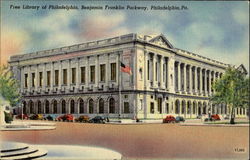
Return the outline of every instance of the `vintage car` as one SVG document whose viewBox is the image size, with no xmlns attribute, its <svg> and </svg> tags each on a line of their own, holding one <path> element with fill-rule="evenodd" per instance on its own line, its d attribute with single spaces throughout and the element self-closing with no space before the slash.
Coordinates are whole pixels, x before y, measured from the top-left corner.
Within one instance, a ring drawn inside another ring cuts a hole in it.
<svg viewBox="0 0 250 160">
<path fill-rule="evenodd" d="M 34 120 L 43 120 L 43 115 L 39 114 L 34 114 L 30 116 L 29 119 Z"/>
<path fill-rule="evenodd" d="M 106 122 L 106 118 L 101 116 L 97 116 L 89 120 L 89 123 L 105 123 Z"/>
<path fill-rule="evenodd" d="M 175 118 L 175 122 L 179 123 L 180 122 L 185 122 L 185 121 L 184 117 L 180 116 L 178 116 Z"/>
<path fill-rule="evenodd" d="M 27 114 L 20 114 L 16 116 L 16 119 L 28 119 L 29 118 Z"/>
<path fill-rule="evenodd" d="M 82 115 L 80 116 L 74 120 L 77 122 L 89 122 L 90 117 L 85 115 Z"/>
<path fill-rule="evenodd" d="M 171 115 L 167 115 L 169 116 L 165 116 L 167 117 L 163 119 L 163 123 L 175 123 L 176 121 L 175 117 Z"/>
<path fill-rule="evenodd" d="M 58 121 L 62 121 L 73 122 L 74 120 L 74 116 L 71 114 L 66 114 L 61 116 L 60 116 L 55 119 Z"/>
</svg>

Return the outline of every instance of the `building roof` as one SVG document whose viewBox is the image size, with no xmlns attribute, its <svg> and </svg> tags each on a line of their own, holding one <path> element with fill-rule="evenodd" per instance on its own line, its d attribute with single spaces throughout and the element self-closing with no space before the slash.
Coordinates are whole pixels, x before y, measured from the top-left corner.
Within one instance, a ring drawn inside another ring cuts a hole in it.
<svg viewBox="0 0 250 160">
<path fill-rule="evenodd" d="M 226 67 L 229 65 L 197 54 L 180 49 L 174 47 L 167 39 L 163 34 L 157 35 L 143 35 L 132 33 L 130 34 L 122 35 L 116 37 L 93 41 L 79 44 L 57 48 L 46 50 L 34 52 L 26 54 L 15 55 L 10 57 L 10 63 L 15 62 L 17 62 L 25 60 L 37 58 L 48 57 L 56 55 L 61 55 L 78 51 L 82 51 L 90 49 L 100 48 L 101 47 L 105 47 L 116 44 L 128 43 L 134 41 L 136 41 L 149 44 L 163 48 L 182 56 L 191 58 L 208 63 L 210 63 Z"/>
</svg>

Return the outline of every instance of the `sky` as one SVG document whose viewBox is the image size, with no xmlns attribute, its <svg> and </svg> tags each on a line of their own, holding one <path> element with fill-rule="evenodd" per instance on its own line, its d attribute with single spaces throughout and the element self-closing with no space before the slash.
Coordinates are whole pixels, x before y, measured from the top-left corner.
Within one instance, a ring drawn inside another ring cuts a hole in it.
<svg viewBox="0 0 250 160">
<path fill-rule="evenodd" d="M 13 1 L 1 1 L 1 64 L 5 64 L 11 55 L 30 53 L 36 51 L 43 50 L 72 45 L 94 40 L 103 39 L 130 33 L 147 34 L 164 34 L 169 41 L 174 47 L 185 50 L 213 59 L 229 64 L 238 65 L 243 64 L 249 72 L 249 3 L 242 1 L 229 2 L 225 1 L 187 1 L 183 2 L 165 1 L 67 1 L 56 1 L 52 0 L 36 1 L 23 0 L 19 1 L 11 0 Z M 118 5 L 126 7 L 124 10 L 82 10 L 81 5 L 88 6 L 114 6 Z M 69 5 L 77 6 L 78 10 L 50 9 L 41 9 L 45 4 L 48 8 L 49 5 Z M 184 6 L 189 9 L 183 10 L 151 10 L 151 5 L 158 6 L 171 6 L 180 7 Z M 126 9 L 127 5 L 134 6 L 143 6 L 148 7 L 147 11 Z M 23 5 L 36 5 L 41 7 L 38 10 L 34 9 L 23 9 Z M 10 6 L 20 6 L 20 9 L 14 9 Z"/>
</svg>

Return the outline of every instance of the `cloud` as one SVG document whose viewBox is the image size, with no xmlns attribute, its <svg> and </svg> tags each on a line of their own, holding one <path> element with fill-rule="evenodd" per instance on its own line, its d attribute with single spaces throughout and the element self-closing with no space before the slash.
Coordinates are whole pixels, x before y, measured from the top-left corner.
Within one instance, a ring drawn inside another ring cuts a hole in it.
<svg viewBox="0 0 250 160">
<path fill-rule="evenodd" d="M 234 7 L 232 11 L 232 14 L 234 21 L 241 25 L 248 25 L 249 27 L 249 13 L 246 13 L 245 10 L 244 10 L 238 6 L 239 7 Z M 249 4 L 244 4 L 247 6 L 249 6 Z"/>
<path fill-rule="evenodd" d="M 119 12 L 116 14 L 109 15 L 104 12 L 98 12 L 98 14 L 90 14 L 83 19 L 80 25 L 80 32 L 81 30 L 80 36 L 86 40 L 93 40 L 102 38 L 106 37 L 110 37 L 119 35 L 126 34 L 130 32 L 128 28 L 125 26 L 126 16 L 124 12 Z"/>
<path fill-rule="evenodd" d="M 23 50 L 26 46 L 26 43 L 31 39 L 26 31 L 8 26 L 8 30 L 6 27 L 1 29 L 1 64 L 6 64 L 9 59 L 10 56 L 17 54 L 23 51 Z"/>
</svg>

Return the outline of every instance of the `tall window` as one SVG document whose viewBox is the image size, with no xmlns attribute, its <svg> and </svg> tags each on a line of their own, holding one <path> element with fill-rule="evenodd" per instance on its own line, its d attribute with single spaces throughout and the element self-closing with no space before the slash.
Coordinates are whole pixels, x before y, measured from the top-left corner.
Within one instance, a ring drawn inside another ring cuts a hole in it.
<svg viewBox="0 0 250 160">
<path fill-rule="evenodd" d="M 56 114 L 57 114 L 57 103 L 56 99 L 53 103 L 53 113 Z"/>
<path fill-rule="evenodd" d="M 75 108 L 75 104 L 74 100 L 71 100 L 70 103 L 70 113 L 73 114 L 74 114 L 75 110 L 74 106 Z"/>
<path fill-rule="evenodd" d="M 43 73 L 41 72 L 39 72 L 39 85 L 41 88 L 43 81 Z"/>
<path fill-rule="evenodd" d="M 150 113 L 153 114 L 154 112 L 154 103 L 152 101 L 150 104 Z"/>
<path fill-rule="evenodd" d="M 105 81 L 105 64 L 101 64 L 100 67 L 100 81 Z"/>
<path fill-rule="evenodd" d="M 65 114 L 66 112 L 66 101 L 64 100 L 62 100 L 62 114 Z"/>
<path fill-rule="evenodd" d="M 32 87 L 35 87 L 35 73 L 32 73 Z"/>
<path fill-rule="evenodd" d="M 90 82 L 94 83 L 95 81 L 95 66 L 90 66 Z"/>
<path fill-rule="evenodd" d="M 168 115 L 169 111 L 169 103 L 166 103 L 166 112 Z"/>
<path fill-rule="evenodd" d="M 129 102 L 124 102 L 124 113 L 130 113 L 129 106 Z"/>
<path fill-rule="evenodd" d="M 24 87 L 27 88 L 28 86 L 28 74 L 25 74 L 25 82 Z"/>
<path fill-rule="evenodd" d="M 104 101 L 105 100 L 101 99 L 99 101 L 99 113 L 104 113 Z"/>
<path fill-rule="evenodd" d="M 111 63 L 111 79 L 112 81 L 116 81 L 116 63 Z"/>
<path fill-rule="evenodd" d="M 45 105 L 45 113 L 48 114 L 49 114 L 49 102 L 50 101 L 46 100 Z"/>
<path fill-rule="evenodd" d="M 66 85 L 67 85 L 67 69 L 63 69 L 63 84 Z"/>
<path fill-rule="evenodd" d="M 47 71 L 47 86 L 50 86 L 51 84 L 51 72 L 49 71 Z"/>
<path fill-rule="evenodd" d="M 55 86 L 58 86 L 59 82 L 59 70 L 55 70 Z"/>
<path fill-rule="evenodd" d="M 109 101 L 109 113 L 115 113 L 115 101 L 112 97 Z"/>
<path fill-rule="evenodd" d="M 79 111 L 80 109 L 79 113 L 84 113 L 84 102 L 81 98 L 79 101 Z"/>
<path fill-rule="evenodd" d="M 42 110 L 41 101 L 38 101 L 38 114 L 41 114 L 42 112 Z"/>
<path fill-rule="evenodd" d="M 89 102 L 89 113 L 92 114 L 94 109 L 94 103 L 93 99 L 90 99 Z"/>
<path fill-rule="evenodd" d="M 72 84 L 75 84 L 76 82 L 76 68 L 72 68 L 72 72 L 71 76 L 72 80 Z"/>
<path fill-rule="evenodd" d="M 85 72 L 85 67 L 81 67 L 81 83 L 85 83 L 85 74 L 86 70 Z"/>
</svg>

